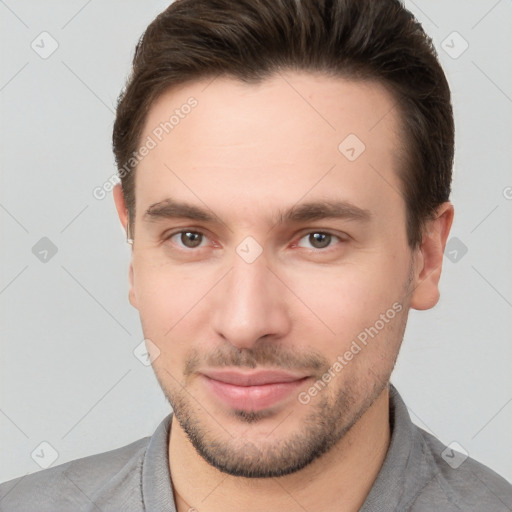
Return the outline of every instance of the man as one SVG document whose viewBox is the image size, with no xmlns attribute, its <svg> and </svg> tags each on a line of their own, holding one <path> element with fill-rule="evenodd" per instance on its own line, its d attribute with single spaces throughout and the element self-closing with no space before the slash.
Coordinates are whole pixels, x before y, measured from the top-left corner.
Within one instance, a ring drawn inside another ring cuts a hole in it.
<svg viewBox="0 0 512 512">
<path fill-rule="evenodd" d="M 122 183 L 113 190 L 116 208 L 132 248 L 129 301 L 138 310 L 155 374 L 174 411 L 151 436 L 119 449 L 72 462 L 2 485 L 2 510 L 245 511 L 495 511 L 512 510 L 512 486 L 488 468 L 468 458 L 455 470 L 443 460 L 444 444 L 412 424 L 403 401 L 389 381 L 404 334 L 409 309 L 426 310 L 436 305 L 444 249 L 455 211 L 449 201 L 454 135 L 449 87 L 429 39 L 409 12 L 396 0 L 239 0 L 177 0 L 150 25 L 136 50 L 132 74 L 119 102 L 112 141 Z"/>
</svg>

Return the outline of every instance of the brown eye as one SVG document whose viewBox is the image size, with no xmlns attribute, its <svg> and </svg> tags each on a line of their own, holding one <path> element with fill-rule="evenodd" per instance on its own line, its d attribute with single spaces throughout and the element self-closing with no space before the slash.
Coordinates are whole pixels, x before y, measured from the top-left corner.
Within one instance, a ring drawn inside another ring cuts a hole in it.
<svg viewBox="0 0 512 512">
<path fill-rule="evenodd" d="M 311 233 L 309 236 L 309 241 L 313 247 L 319 249 L 324 248 L 330 245 L 330 244 L 332 237 L 331 235 L 327 233 L 323 233 L 319 232 L 320 233 Z"/>
<path fill-rule="evenodd" d="M 316 250 L 323 252 L 328 252 L 326 251 L 336 248 L 334 247 L 345 240 L 337 235 L 332 234 L 327 231 L 311 231 L 305 234 L 298 242 L 297 245 L 300 247 L 304 247 L 305 249 Z"/>
<path fill-rule="evenodd" d="M 299 241 L 297 245 L 304 248 L 321 250 L 322 249 L 328 249 L 336 244 L 336 242 L 341 242 L 342 240 L 339 236 L 326 232 L 314 231 L 304 235 Z"/>
<path fill-rule="evenodd" d="M 181 232 L 180 240 L 183 245 L 188 248 L 193 248 L 197 247 L 201 244 L 203 235 L 200 233 L 189 231 Z"/>
<path fill-rule="evenodd" d="M 192 231 L 183 230 L 185 231 L 180 231 L 173 234 L 166 239 L 169 240 L 179 247 L 187 249 L 193 249 L 199 247 L 203 245 L 204 237 L 203 233 Z"/>
</svg>

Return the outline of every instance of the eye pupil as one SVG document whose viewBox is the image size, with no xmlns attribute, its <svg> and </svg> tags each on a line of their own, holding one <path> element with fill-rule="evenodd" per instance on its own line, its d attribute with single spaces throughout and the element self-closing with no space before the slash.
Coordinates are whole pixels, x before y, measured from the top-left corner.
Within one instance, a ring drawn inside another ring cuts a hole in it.
<svg viewBox="0 0 512 512">
<path fill-rule="evenodd" d="M 326 247 L 330 244 L 331 240 L 331 235 L 327 233 L 311 233 L 309 236 L 311 245 L 316 248 L 322 248 Z"/>
<path fill-rule="evenodd" d="M 186 247 L 193 248 L 199 246 L 202 240 L 202 234 L 200 233 L 186 231 L 188 232 L 183 232 L 181 235 L 181 241 Z"/>
</svg>

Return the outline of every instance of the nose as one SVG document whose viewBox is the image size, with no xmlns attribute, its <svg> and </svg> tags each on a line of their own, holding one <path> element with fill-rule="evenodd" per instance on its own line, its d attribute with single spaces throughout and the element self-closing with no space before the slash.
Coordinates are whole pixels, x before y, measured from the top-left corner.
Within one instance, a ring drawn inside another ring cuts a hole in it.
<svg viewBox="0 0 512 512">
<path fill-rule="evenodd" d="M 214 303 L 213 327 L 218 335 L 225 339 L 238 348 L 253 348 L 258 341 L 264 337 L 271 339 L 283 337 L 290 330 L 291 326 L 285 286 L 268 267 L 266 260 L 262 254 L 255 262 L 248 263 L 235 254 L 232 268 L 216 289 Z"/>
</svg>

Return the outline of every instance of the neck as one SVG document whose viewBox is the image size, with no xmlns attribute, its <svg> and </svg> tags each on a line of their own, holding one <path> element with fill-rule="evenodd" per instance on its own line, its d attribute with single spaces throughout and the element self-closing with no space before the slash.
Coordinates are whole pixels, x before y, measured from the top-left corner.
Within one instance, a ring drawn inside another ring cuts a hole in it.
<svg viewBox="0 0 512 512">
<path fill-rule="evenodd" d="M 328 452 L 298 472 L 278 478 L 252 479 L 232 476 L 221 472 L 209 464 L 197 453 L 174 416 L 172 420 L 169 448 L 170 470 L 176 505 L 178 512 L 185 512 L 195 509 L 202 512 L 227 512 L 243 510 L 248 512 L 265 510 L 269 512 L 288 510 L 314 510 L 350 512 L 359 510 L 370 490 L 384 461 L 390 441 L 389 412 L 389 392 L 387 387 L 372 405 L 342 439 Z"/>
</svg>

